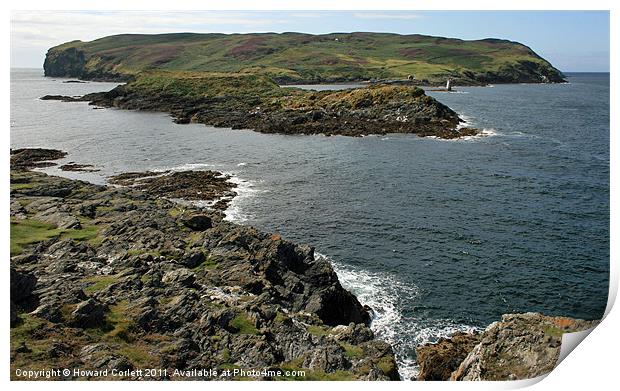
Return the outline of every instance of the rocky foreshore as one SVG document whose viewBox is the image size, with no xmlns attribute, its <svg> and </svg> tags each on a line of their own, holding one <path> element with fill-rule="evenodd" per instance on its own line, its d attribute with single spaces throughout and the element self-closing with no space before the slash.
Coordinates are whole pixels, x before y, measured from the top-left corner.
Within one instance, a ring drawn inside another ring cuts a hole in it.
<svg viewBox="0 0 620 391">
<path fill-rule="evenodd" d="M 297 134 L 313 134 L 359 136 L 374 134 L 405 133 L 449 139 L 459 138 L 478 134 L 478 129 L 460 126 L 463 122 L 455 112 L 435 99 L 425 94 L 424 90 L 414 85 L 399 85 L 373 84 L 366 87 L 340 91 L 312 91 L 281 87 L 265 76 L 249 74 L 214 74 L 158 71 L 142 73 L 126 84 L 119 86 L 108 92 L 88 94 L 81 97 L 46 95 L 42 100 L 86 101 L 95 106 L 137 110 L 169 112 L 177 123 L 200 123 L 217 127 L 227 127 L 235 129 L 250 129 L 264 133 Z"/>
<path fill-rule="evenodd" d="M 436 343 L 419 346 L 416 350 L 417 358 L 420 369 L 417 380 L 507 380 L 528 379 L 547 374 L 553 370 L 559 358 L 563 334 L 586 330 L 596 326 L 599 322 L 562 317 L 546 316 L 538 313 L 504 314 L 501 321 L 492 323 L 482 333 L 457 333 L 449 338 L 443 338 Z"/>
<path fill-rule="evenodd" d="M 100 370 L 101 377 L 93 372 L 55 373 L 53 379 L 230 379 L 399 380 L 394 354 L 389 344 L 375 339 L 369 327 L 370 311 L 342 286 L 328 261 L 314 256 L 314 248 L 285 241 L 279 236 L 224 221 L 222 212 L 181 205 L 153 193 L 129 186 L 109 187 L 56 177 L 27 170 L 64 154 L 54 150 L 12 150 L 11 189 L 11 377 L 19 380 L 19 371 L 61 368 Z M 160 370 L 145 376 L 146 368 Z M 256 376 L 241 371 L 259 370 Z"/>
</svg>

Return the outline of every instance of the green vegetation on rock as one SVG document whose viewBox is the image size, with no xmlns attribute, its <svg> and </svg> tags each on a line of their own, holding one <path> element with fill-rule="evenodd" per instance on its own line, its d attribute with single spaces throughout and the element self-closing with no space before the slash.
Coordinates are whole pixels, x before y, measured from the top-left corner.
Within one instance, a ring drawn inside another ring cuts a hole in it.
<svg viewBox="0 0 620 391">
<path fill-rule="evenodd" d="M 231 320 L 230 325 L 231 326 L 236 329 L 238 333 L 243 334 L 258 334 L 258 331 L 251 320 L 249 319 L 247 315 L 243 313 L 240 313 L 235 316 L 235 318 Z"/>
</svg>

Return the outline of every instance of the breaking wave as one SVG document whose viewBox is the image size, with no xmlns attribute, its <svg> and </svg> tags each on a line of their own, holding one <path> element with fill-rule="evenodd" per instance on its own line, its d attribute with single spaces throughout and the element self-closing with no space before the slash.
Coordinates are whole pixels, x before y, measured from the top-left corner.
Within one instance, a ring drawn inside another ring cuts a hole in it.
<svg viewBox="0 0 620 391">
<path fill-rule="evenodd" d="M 336 261 L 324 255 L 317 252 L 315 256 L 329 260 L 338 276 L 342 286 L 355 294 L 362 305 L 367 305 L 372 308 L 373 312 L 371 327 L 377 338 L 391 344 L 394 350 L 401 378 L 405 380 L 411 380 L 416 378 L 419 368 L 415 359 L 415 349 L 418 345 L 436 341 L 442 337 L 447 337 L 458 331 L 471 331 L 476 329 L 472 326 L 459 324 L 450 320 L 440 319 L 423 320 L 408 316 L 404 312 L 405 308 L 413 309 L 420 298 L 420 293 L 417 286 L 400 281 L 396 276 L 386 272 L 375 272 L 359 269 Z"/>
</svg>

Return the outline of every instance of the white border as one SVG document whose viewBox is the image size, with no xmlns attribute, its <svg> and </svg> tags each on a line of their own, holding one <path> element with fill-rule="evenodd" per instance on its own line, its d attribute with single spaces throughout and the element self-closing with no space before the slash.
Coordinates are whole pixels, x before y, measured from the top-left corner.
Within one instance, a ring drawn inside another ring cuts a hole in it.
<svg viewBox="0 0 620 391">
<path fill-rule="evenodd" d="M 178 1 L 172 2 L 139 0 L 131 1 L 111 0 L 89 4 L 82 1 L 22 1 L 2 4 L 5 10 L 83 10 L 193 10 L 197 9 L 228 10 L 439 10 L 611 10 L 611 69 L 618 69 L 618 50 L 619 2 L 599 0 L 580 2 L 572 0 L 558 1 L 537 0 L 503 1 L 471 0 L 466 2 L 455 0 L 444 0 L 440 2 L 383 0 L 378 2 L 343 0 L 337 2 L 330 0 L 301 1 L 265 0 L 259 2 L 230 0 L 225 2 L 191 1 Z M 606 390 L 612 384 L 617 384 L 616 372 L 617 366 L 618 338 L 616 331 L 620 325 L 618 309 L 611 311 L 618 289 L 618 246 L 616 241 L 618 229 L 617 221 L 618 209 L 611 202 L 611 267 L 610 290 L 607 309 L 607 316 L 600 326 L 594 329 L 585 343 L 580 344 L 552 373 L 533 387 L 538 390 L 601 388 Z M 510 389 L 531 385 L 533 381 L 488 383 L 406 382 L 384 384 L 358 382 L 352 386 L 360 389 L 395 388 L 452 389 Z M 9 203 L 8 178 L 10 134 L 9 124 L 10 112 L 10 65 L 9 56 L 5 56 L 3 63 L 4 72 L 3 121 L 5 128 L 0 137 L 4 148 L 2 178 L 4 184 L 2 214 L 7 217 Z M 240 389 L 249 387 L 261 389 L 280 388 L 312 389 L 319 386 L 311 382 L 281 383 L 242 382 L 220 383 L 185 382 L 180 385 L 185 389 Z M 614 156 L 618 146 L 618 138 L 615 134 L 618 122 L 616 108 L 619 87 L 617 78 L 613 72 L 611 78 L 611 175 L 610 191 L 612 201 L 617 194 L 618 172 Z M 154 389 L 168 389 L 180 383 L 157 383 L 117 382 L 110 384 L 103 382 L 90 382 L 87 387 L 96 389 L 148 387 Z M 6 383 L 9 378 L 9 349 L 8 332 L 6 328 L 0 349 L 5 369 L 0 375 Z M 2 275 L 5 297 L 1 304 L 4 325 L 8 326 L 8 310 L 9 280 L 8 265 L 5 265 L 5 271 Z M 6 262 L 9 257 L 9 225 L 7 220 L 2 227 L 3 238 L 2 251 Z M 83 387 L 83 383 L 60 383 L 48 382 L 40 386 L 52 389 L 70 388 L 75 389 Z M 7 11 L 3 53 L 10 53 L 10 23 Z M 335 382 L 322 384 L 318 387 L 331 389 L 350 386 Z M 29 384 L 14 382 L 6 386 L 20 388 L 33 386 Z"/>
</svg>

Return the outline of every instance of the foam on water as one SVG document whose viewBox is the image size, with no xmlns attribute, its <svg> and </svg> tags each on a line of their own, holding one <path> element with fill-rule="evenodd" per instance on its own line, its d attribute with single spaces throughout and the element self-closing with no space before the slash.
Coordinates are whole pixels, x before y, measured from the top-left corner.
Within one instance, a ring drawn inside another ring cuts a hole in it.
<svg viewBox="0 0 620 391">
<path fill-rule="evenodd" d="M 240 204 L 255 196 L 260 191 L 255 188 L 253 183 L 238 176 L 236 172 L 230 172 L 221 169 L 221 165 L 205 163 L 187 163 L 185 164 L 152 170 L 156 172 L 174 171 L 173 172 L 192 170 L 199 171 L 211 169 L 217 169 L 224 176 L 230 176 L 229 181 L 237 186 L 233 189 L 237 194 L 231 201 L 228 207 L 225 211 L 225 220 L 240 223 L 247 221 L 251 217 L 241 211 Z M 178 203 L 196 206 L 203 208 L 209 208 L 216 203 L 219 199 L 211 201 L 187 201 L 179 199 L 173 199 Z M 242 167 L 248 164 L 243 162 L 236 165 Z"/>
<path fill-rule="evenodd" d="M 229 181 L 237 185 L 234 190 L 237 194 L 232 200 L 225 212 L 225 220 L 238 223 L 242 223 L 248 220 L 250 216 L 242 212 L 241 207 L 240 206 L 249 199 L 254 197 L 261 191 L 254 187 L 253 183 L 247 180 L 245 180 L 233 173 L 225 173 L 232 176 Z"/>
<path fill-rule="evenodd" d="M 164 171 L 183 171 L 196 170 L 198 171 L 212 169 L 218 166 L 214 164 L 202 163 L 188 163 L 176 166 L 165 168 L 153 170 L 157 172 Z"/>
<path fill-rule="evenodd" d="M 315 256 L 329 260 L 337 274 L 342 285 L 356 295 L 361 303 L 372 308 L 373 312 L 371 327 L 376 337 L 391 344 L 394 350 L 398 366 L 400 376 L 406 380 L 414 379 L 418 372 L 418 366 L 412 355 L 418 345 L 436 341 L 442 337 L 447 337 L 457 331 L 471 331 L 474 327 L 459 324 L 447 319 L 425 321 L 406 316 L 403 312 L 403 308 L 413 308 L 420 296 L 418 287 L 401 281 L 395 276 L 386 272 L 373 272 L 356 268 L 336 261 L 316 251 Z"/>
</svg>

